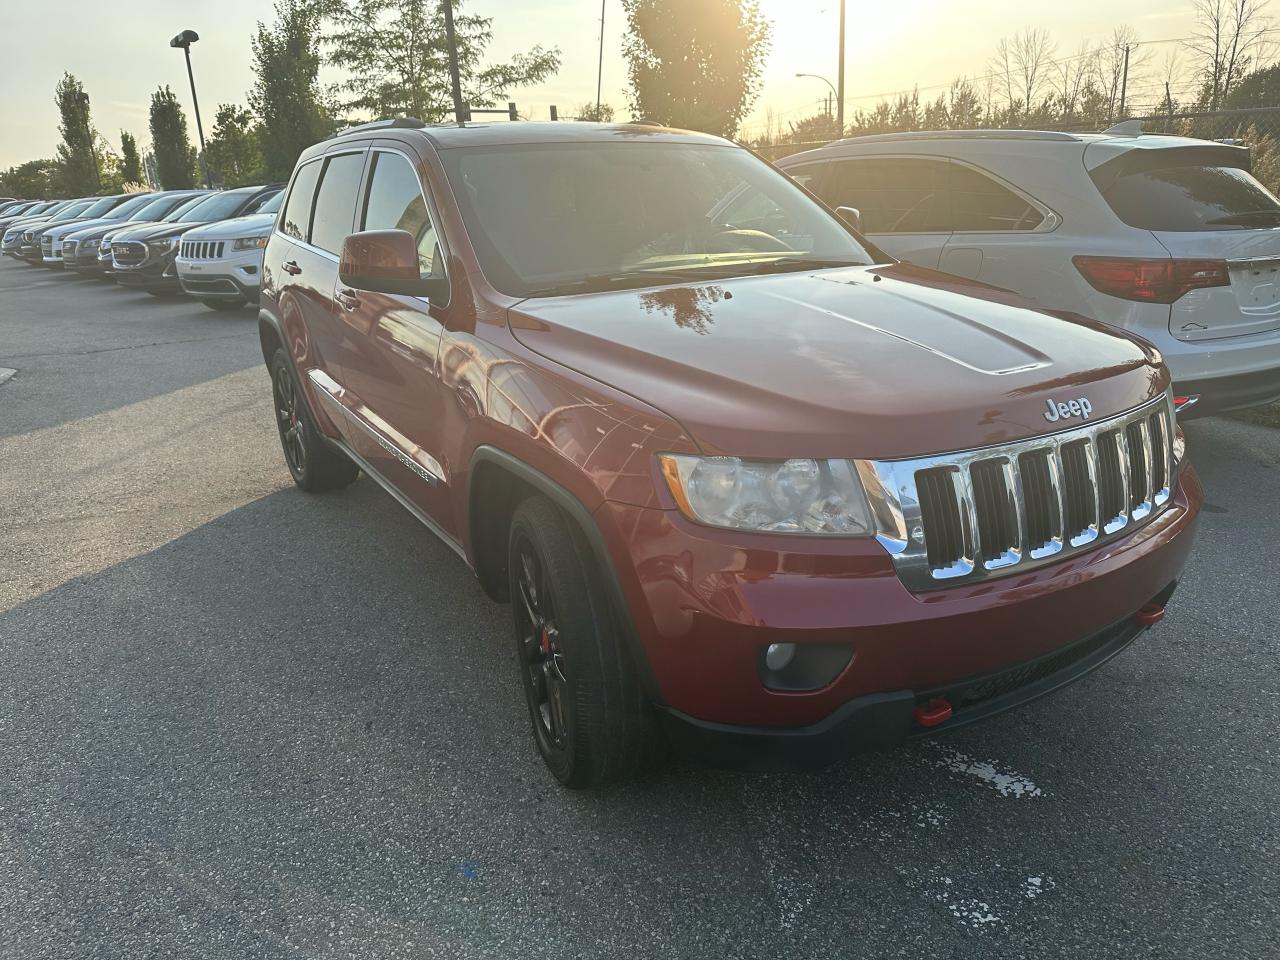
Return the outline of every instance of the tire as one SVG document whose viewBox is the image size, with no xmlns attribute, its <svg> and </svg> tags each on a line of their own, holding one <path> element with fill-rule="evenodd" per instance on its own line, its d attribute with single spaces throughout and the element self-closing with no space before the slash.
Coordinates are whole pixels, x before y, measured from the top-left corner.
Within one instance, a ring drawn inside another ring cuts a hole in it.
<svg viewBox="0 0 1280 960">
<path fill-rule="evenodd" d="M 270 369 L 272 380 L 275 417 L 285 459 L 295 484 L 304 491 L 316 493 L 345 487 L 355 480 L 359 472 L 358 467 L 322 435 L 315 424 L 292 363 L 283 349 L 277 349 L 272 358 Z"/>
<path fill-rule="evenodd" d="M 228 299 L 200 299 L 201 303 L 208 308 L 217 311 L 227 311 L 238 310 L 247 305 L 247 301 L 241 298 L 232 300 Z"/>
<path fill-rule="evenodd" d="M 637 681 L 635 670 L 621 639 L 615 612 L 590 561 L 592 554 L 580 532 L 560 509 L 539 495 L 525 500 L 514 513 L 509 538 L 508 571 L 517 657 L 536 744 L 548 768 L 563 786 L 575 789 L 632 779 L 650 770 L 658 760 L 660 744 L 655 716 Z"/>
</svg>

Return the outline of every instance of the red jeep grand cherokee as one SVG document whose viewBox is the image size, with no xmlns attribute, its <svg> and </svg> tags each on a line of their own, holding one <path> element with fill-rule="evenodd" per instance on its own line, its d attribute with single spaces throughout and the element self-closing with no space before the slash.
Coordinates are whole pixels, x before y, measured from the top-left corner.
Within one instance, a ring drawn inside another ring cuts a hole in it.
<svg viewBox="0 0 1280 960">
<path fill-rule="evenodd" d="M 718 138 L 640 125 L 524 124 L 437 126 L 402 119 L 355 128 L 302 154 L 265 257 L 260 333 L 273 384 L 282 447 L 296 483 L 307 492 L 343 487 L 363 470 L 471 565 L 490 596 L 512 603 L 518 661 L 537 745 L 554 775 L 573 787 L 633 774 L 673 739 L 735 762 L 815 764 L 867 747 L 961 726 L 1056 689 L 1104 662 L 1160 618 L 1190 548 L 1202 490 L 1183 458 L 1164 367 L 1155 349 L 1116 331 L 1031 308 L 1005 292 L 890 261 L 790 179 L 746 150 Z"/>
</svg>

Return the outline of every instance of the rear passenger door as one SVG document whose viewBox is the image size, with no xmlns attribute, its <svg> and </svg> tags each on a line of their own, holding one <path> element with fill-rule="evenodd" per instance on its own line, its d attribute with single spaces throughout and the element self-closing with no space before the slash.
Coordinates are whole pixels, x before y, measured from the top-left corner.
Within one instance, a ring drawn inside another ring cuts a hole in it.
<svg viewBox="0 0 1280 960">
<path fill-rule="evenodd" d="M 818 182 L 816 191 L 830 207 L 849 206 L 860 210 L 863 234 L 894 257 L 931 268 L 938 267 L 944 246 L 950 237 L 950 211 L 947 195 L 947 161 L 927 158 L 885 157 L 837 158 Z"/>
<path fill-rule="evenodd" d="M 1031 235 L 1046 233 L 1058 225 L 1056 215 L 1023 192 L 984 171 L 960 161 L 950 163 L 948 186 L 954 231 L 946 244 L 939 267 L 945 272 L 982 281 L 1035 296 L 1036 276 L 1044 267 L 1045 243 L 1036 241 Z"/>
</svg>

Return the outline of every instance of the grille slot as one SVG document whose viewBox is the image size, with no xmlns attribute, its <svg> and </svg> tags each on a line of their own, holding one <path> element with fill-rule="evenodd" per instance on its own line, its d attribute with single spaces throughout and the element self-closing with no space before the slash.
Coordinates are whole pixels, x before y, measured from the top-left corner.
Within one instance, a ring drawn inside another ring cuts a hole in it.
<svg viewBox="0 0 1280 960">
<path fill-rule="evenodd" d="M 1011 506 L 1012 491 L 1006 476 L 1007 460 L 987 460 L 974 463 L 970 469 L 978 531 L 978 539 L 983 557 L 987 559 L 1000 558 L 1020 545 L 1016 507 Z"/>
<path fill-rule="evenodd" d="M 923 521 L 928 532 L 926 540 L 928 564 L 932 570 L 949 568 L 964 557 L 964 539 L 959 500 L 955 489 L 954 468 L 939 468 L 918 472 L 916 479 Z"/>
<path fill-rule="evenodd" d="M 1098 456 L 1101 515 L 1105 523 L 1109 523 L 1124 513 L 1126 493 L 1124 476 L 1122 472 L 1118 432 L 1112 431 L 1098 436 Z"/>
<path fill-rule="evenodd" d="M 1050 462 L 1051 452 L 1044 450 L 1037 450 L 1022 454 L 1018 459 L 1024 499 L 1026 542 L 1033 551 L 1045 547 L 1057 534 L 1058 495 Z"/>
<path fill-rule="evenodd" d="M 1153 492 L 1158 493 L 1166 488 L 1166 476 L 1169 444 L 1165 434 L 1165 424 L 1163 412 L 1150 415 L 1148 422 L 1151 443 L 1152 485 Z"/>
<path fill-rule="evenodd" d="M 1096 522 L 1096 491 L 1090 467 L 1090 440 L 1082 439 L 1063 444 L 1061 450 L 1065 496 L 1064 534 L 1069 538 L 1077 538 Z"/>
<path fill-rule="evenodd" d="M 1169 503 L 1175 482 L 1170 440 L 1173 417 L 1168 395 L 1131 412 L 1028 440 L 908 460 L 871 462 L 881 489 L 868 488 L 880 516 L 880 535 L 904 584 L 914 590 L 937 589 L 952 581 L 976 580 L 1038 566 L 1062 554 L 1081 550 L 1132 529 Z"/>
</svg>

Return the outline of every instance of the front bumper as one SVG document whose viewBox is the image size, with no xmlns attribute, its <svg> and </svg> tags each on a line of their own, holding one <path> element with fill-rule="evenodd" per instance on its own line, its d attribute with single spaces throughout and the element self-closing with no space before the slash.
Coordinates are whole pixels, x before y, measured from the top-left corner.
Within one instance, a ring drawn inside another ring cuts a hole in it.
<svg viewBox="0 0 1280 960">
<path fill-rule="evenodd" d="M 179 256 L 176 262 L 177 273 L 183 290 L 191 296 L 203 299 L 244 300 L 253 303 L 258 303 L 261 278 L 262 250 L 256 249 L 238 253 L 231 257 L 220 259 L 206 259 L 192 260 Z"/>
<path fill-rule="evenodd" d="M 897 577 L 886 551 L 872 540 L 822 542 L 782 537 L 762 537 L 748 550 L 737 535 L 692 524 L 675 511 L 605 502 L 595 515 L 613 561 L 657 702 L 684 721 L 721 727 L 768 728 L 777 733 L 838 725 L 853 703 L 873 703 L 877 712 L 889 710 L 882 698 L 895 700 L 894 737 L 910 735 L 909 716 L 919 692 L 935 690 L 1058 652 L 1123 622 L 1177 581 L 1189 552 L 1203 493 L 1194 471 L 1184 464 L 1171 502 L 1155 517 L 1129 534 L 1053 564 L 1018 574 L 920 594 L 911 594 Z M 761 653 L 771 643 L 846 645 L 853 653 L 848 665 L 827 686 L 804 692 L 766 688 L 761 671 Z"/>
<path fill-rule="evenodd" d="M 154 257 L 135 267 L 125 267 L 113 266 L 112 274 L 116 282 L 122 286 L 150 291 L 165 292 L 181 292 L 181 286 L 177 276 L 173 255 Z"/>
</svg>

